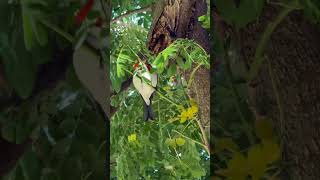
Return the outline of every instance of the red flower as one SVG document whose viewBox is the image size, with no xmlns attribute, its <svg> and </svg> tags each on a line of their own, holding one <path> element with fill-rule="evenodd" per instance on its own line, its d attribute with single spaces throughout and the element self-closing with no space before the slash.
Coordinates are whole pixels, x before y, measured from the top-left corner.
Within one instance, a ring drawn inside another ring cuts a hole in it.
<svg viewBox="0 0 320 180">
<path fill-rule="evenodd" d="M 75 17 L 75 21 L 78 25 L 82 23 L 88 14 L 92 7 L 94 3 L 94 0 L 88 0 L 86 4 L 82 7 Z"/>
</svg>

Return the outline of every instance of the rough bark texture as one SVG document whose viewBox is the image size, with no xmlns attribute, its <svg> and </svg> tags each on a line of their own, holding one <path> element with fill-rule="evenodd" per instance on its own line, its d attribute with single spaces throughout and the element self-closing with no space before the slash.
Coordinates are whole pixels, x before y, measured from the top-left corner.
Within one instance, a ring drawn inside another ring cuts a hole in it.
<svg viewBox="0 0 320 180">
<path fill-rule="evenodd" d="M 161 1 L 158 1 L 153 10 L 154 14 L 153 15 L 154 20 L 148 38 L 148 48 L 155 54 L 157 54 L 168 46 L 177 38 L 186 38 L 195 40 L 199 44 L 208 52 L 210 47 L 208 34 L 205 29 L 203 29 L 197 19 L 200 15 L 206 14 L 207 8 L 205 1 L 187 0 L 189 1 L 181 0 L 165 0 Z M 193 83 L 189 93 L 191 97 L 195 98 L 199 105 L 200 113 L 199 113 L 201 121 L 207 132 L 209 132 L 210 108 L 210 81 L 209 70 L 204 68 L 200 68 L 195 75 Z M 188 80 L 194 67 L 191 70 L 185 73 L 184 77 Z"/>
<path fill-rule="evenodd" d="M 281 105 L 283 112 L 283 119 L 279 118 L 279 110 L 272 86 L 269 72 L 266 63 L 256 79 L 258 83 L 256 87 L 251 89 L 252 104 L 256 109 L 258 114 L 264 116 L 272 117 L 281 138 L 283 145 L 283 152 L 284 172 L 281 179 L 308 180 L 316 180 L 320 178 L 320 78 L 320 29 L 306 20 L 301 12 L 294 11 L 279 26 L 273 34 L 266 51 L 267 58 L 266 62 L 270 62 L 277 86 L 280 98 Z M 247 61 L 253 57 L 255 48 L 268 22 L 272 21 L 279 11 L 279 9 L 272 7 L 266 7 L 258 22 L 253 23 L 249 25 L 240 33 L 241 53 L 244 60 Z"/>
</svg>

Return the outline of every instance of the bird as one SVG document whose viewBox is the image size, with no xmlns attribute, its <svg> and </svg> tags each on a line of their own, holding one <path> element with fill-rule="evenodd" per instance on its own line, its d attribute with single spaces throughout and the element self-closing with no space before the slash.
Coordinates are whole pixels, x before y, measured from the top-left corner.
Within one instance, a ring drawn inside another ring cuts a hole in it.
<svg viewBox="0 0 320 180">
<path fill-rule="evenodd" d="M 76 74 L 78 78 L 82 84 L 90 93 L 93 98 L 97 110 L 102 113 L 103 117 L 106 121 L 110 119 L 109 105 L 108 100 L 110 96 L 110 92 L 109 88 L 110 86 L 108 68 L 108 64 L 102 62 L 102 58 L 101 51 L 106 50 L 105 43 L 105 38 L 100 37 L 101 28 L 96 27 L 92 27 L 89 32 L 89 34 L 84 43 L 75 48 L 73 56 L 73 66 Z"/>
<path fill-rule="evenodd" d="M 156 90 L 158 81 L 158 76 L 156 72 L 151 72 L 152 68 L 152 66 L 145 60 L 134 64 L 134 67 L 133 84 L 136 89 L 141 96 L 143 100 L 144 106 L 144 120 L 146 121 L 151 120 L 155 120 L 154 114 L 152 108 L 152 99 L 153 95 Z"/>
</svg>

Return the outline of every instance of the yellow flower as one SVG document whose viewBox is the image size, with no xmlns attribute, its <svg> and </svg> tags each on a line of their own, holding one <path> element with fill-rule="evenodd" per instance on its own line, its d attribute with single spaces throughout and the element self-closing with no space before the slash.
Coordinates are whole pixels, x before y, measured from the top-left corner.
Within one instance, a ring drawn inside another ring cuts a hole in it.
<svg viewBox="0 0 320 180">
<path fill-rule="evenodd" d="M 190 107 L 186 109 L 183 106 L 179 105 L 178 108 L 181 113 L 179 116 L 180 120 L 180 123 L 184 123 L 185 121 L 189 119 L 193 119 L 196 115 L 198 112 L 198 107 L 196 103 L 193 99 L 190 99 L 190 101 L 191 107 Z"/>
<path fill-rule="evenodd" d="M 165 91 L 168 91 L 172 88 L 170 86 L 166 86 L 163 88 Z"/>
<path fill-rule="evenodd" d="M 185 139 L 178 137 L 180 138 L 176 138 L 175 140 L 177 145 L 179 146 L 183 146 L 185 143 Z"/>
<path fill-rule="evenodd" d="M 183 110 L 180 115 L 180 123 L 184 123 L 188 118 L 188 112 L 185 110 Z"/>
<path fill-rule="evenodd" d="M 189 109 L 188 107 L 188 111 L 191 113 L 189 114 L 194 114 L 195 115 L 198 111 L 198 107 L 196 106 L 191 106 Z"/>
<path fill-rule="evenodd" d="M 136 138 L 136 134 L 132 134 L 128 136 L 128 141 L 131 142 L 135 142 L 137 137 Z"/>
</svg>

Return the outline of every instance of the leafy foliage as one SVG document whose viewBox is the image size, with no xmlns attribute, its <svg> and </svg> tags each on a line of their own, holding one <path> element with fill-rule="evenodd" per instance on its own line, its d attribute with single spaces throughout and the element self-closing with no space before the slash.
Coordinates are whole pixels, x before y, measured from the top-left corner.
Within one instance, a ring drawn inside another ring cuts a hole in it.
<svg viewBox="0 0 320 180">
<path fill-rule="evenodd" d="M 214 76 L 214 90 L 212 93 L 214 97 L 212 116 L 215 120 L 215 124 L 213 128 L 214 135 L 212 141 L 215 146 L 215 151 L 213 155 L 213 165 L 214 177 L 224 179 L 273 179 L 280 173 L 281 169 L 279 160 L 281 152 L 279 143 L 271 124 L 272 119 L 264 120 L 257 118 L 248 103 L 249 95 L 247 69 L 239 57 L 239 49 L 236 35 L 226 33 L 224 38 L 215 33 L 213 37 L 215 44 L 213 53 L 214 57 L 221 60 L 215 69 Z M 304 11 L 307 17 L 314 22 L 318 24 L 319 5 L 314 1 L 301 1 L 295 0 L 289 1 L 285 0 L 276 2 L 259 0 L 255 1 L 220 1 L 218 0 L 213 3 L 217 8 L 219 14 L 232 28 L 237 29 L 244 28 L 247 24 L 258 20 L 263 8 L 270 5 L 279 7 L 283 10 L 279 16 L 267 27 L 256 50 L 255 56 L 252 61 L 259 61 L 260 56 L 263 56 L 264 48 L 275 28 L 291 11 Z M 250 66 L 250 71 L 256 67 Z M 259 67 L 255 70 L 259 71 Z"/>
<path fill-rule="evenodd" d="M 112 177 L 116 177 L 119 179 L 126 179 L 130 178 L 135 179 L 143 178 L 156 179 L 175 179 L 180 178 L 193 179 L 197 179 L 205 176 L 208 169 L 203 169 L 208 166 L 208 154 L 204 152 L 203 147 L 195 143 L 195 141 L 201 141 L 201 136 L 198 135 L 199 130 L 195 121 L 197 121 L 196 117 L 182 124 L 178 121 L 170 121 L 170 119 L 178 118 L 179 111 L 176 106 L 161 98 L 156 96 L 153 102 L 153 108 L 157 117 L 156 122 L 143 122 L 142 117 L 143 108 L 141 98 L 131 87 L 128 91 L 130 95 L 123 98 L 119 109 L 112 119 L 111 130 L 111 162 L 115 161 L 116 167 L 111 169 Z M 169 97 L 175 101 L 186 102 L 185 97 L 180 95 L 182 90 L 177 89 L 176 92 Z"/>
<path fill-rule="evenodd" d="M 111 57 L 110 77 L 112 84 L 112 89 L 119 93 L 121 85 L 128 77 L 128 71 L 131 72 L 133 71 L 133 65 L 137 60 L 138 57 L 137 52 L 147 52 L 145 45 L 145 42 L 147 34 L 147 30 L 139 26 L 130 23 L 129 28 L 119 25 L 114 25 L 112 29 L 111 28 L 112 34 L 112 44 L 111 53 L 110 57 Z M 147 54 L 144 55 L 147 56 Z"/>
<path fill-rule="evenodd" d="M 245 0 L 241 1 L 238 6 L 237 6 L 233 0 L 217 0 L 215 3 L 219 11 L 219 13 L 227 23 L 234 25 L 239 28 L 243 27 L 250 22 L 256 19 L 257 19 L 261 12 L 264 4 L 264 0 L 254 0 L 256 1 Z"/>
<path fill-rule="evenodd" d="M 0 36 L 0 59 L 1 65 L 4 70 L 4 77 L 9 86 L 5 95 L 7 99 L 15 102 L 1 102 L 0 122 L 1 126 L 1 138 L 13 143 L 20 144 L 26 143 L 27 149 L 9 174 L 1 179 L 7 180 L 68 179 L 100 179 L 104 176 L 105 166 L 106 134 L 105 123 L 88 93 L 79 82 L 72 66 L 68 67 L 66 79 L 62 80 L 51 89 L 39 89 L 35 86 L 38 81 L 41 67 L 46 66 L 51 67 L 60 57 L 67 61 L 72 61 L 62 53 L 73 45 L 73 36 L 79 29 L 74 23 L 74 14 L 83 4 L 78 1 L 38 0 L 25 0 L 17 1 L 0 1 L 0 21 L 1 25 Z M 97 15 L 90 13 L 85 21 L 94 21 Z M 1 99 L 4 99 L 2 89 L 0 89 Z M 89 27 L 85 22 L 80 28 Z M 99 8 L 99 4 L 95 3 L 95 9 Z"/>
<path fill-rule="evenodd" d="M 170 75 L 172 75 L 176 74 L 174 67 L 175 66 L 177 65 L 184 70 L 190 69 L 192 67 L 192 63 L 201 64 L 209 68 L 210 64 L 209 63 L 209 57 L 204 49 L 199 45 L 193 41 L 192 40 L 182 39 L 177 39 L 165 49 L 157 55 L 157 56 L 153 62 L 153 65 L 155 65 L 157 69 L 157 72 L 161 74 L 166 69 L 169 64 L 172 64 L 168 69 L 170 70 Z M 172 63 L 170 61 L 170 60 L 174 60 L 176 62 Z"/>
<path fill-rule="evenodd" d="M 122 20 L 123 23 L 114 23 L 112 29 L 113 34 L 111 62 L 111 72 L 112 88 L 117 92 L 112 98 L 112 106 L 116 107 L 117 111 L 113 116 L 111 120 L 111 179 L 206 179 L 209 175 L 209 156 L 207 151 L 207 147 L 203 144 L 202 136 L 197 121 L 198 105 L 187 96 L 185 80 L 178 71 L 182 72 L 191 68 L 193 64 L 209 67 L 209 57 L 205 51 L 197 44 L 193 41 L 184 39 L 178 39 L 163 51 L 155 57 L 146 48 L 146 39 L 149 26 L 140 26 L 139 17 L 133 15 Z M 133 75 L 133 66 L 139 59 L 146 59 L 152 66 L 152 71 L 157 71 L 158 75 L 158 84 L 157 91 L 154 95 L 152 106 L 157 119 L 152 122 L 143 122 L 143 107 L 142 100 L 139 94 L 131 86 L 127 89 L 120 91 L 120 85 Z M 139 7 L 146 7 L 141 1 L 139 5 L 134 7 L 128 5 L 120 7 L 114 6 L 113 11 L 115 18 L 120 10 L 124 12 Z M 121 3 L 125 3 L 129 1 L 121 1 Z"/>
<path fill-rule="evenodd" d="M 82 92 L 71 92 L 69 88 L 62 86 L 54 91 L 50 96 L 42 98 L 33 102 L 27 102 L 19 108 L 5 114 L 4 116 L 2 131 L 2 137 L 11 142 L 22 143 L 29 139 L 34 141 L 24 155 L 19 161 L 14 170 L 8 175 L 7 179 L 35 179 L 48 178 L 48 176 L 57 177 L 54 179 L 61 179 L 65 178 L 72 179 L 76 177 L 80 179 L 90 174 L 90 177 L 102 178 L 104 171 L 104 152 L 103 145 L 106 139 L 101 135 L 105 134 L 104 123 L 101 116 L 97 116 L 95 110 L 91 104 L 91 101 L 83 96 Z M 19 171 L 22 171 L 23 178 L 18 178 Z"/>
</svg>

